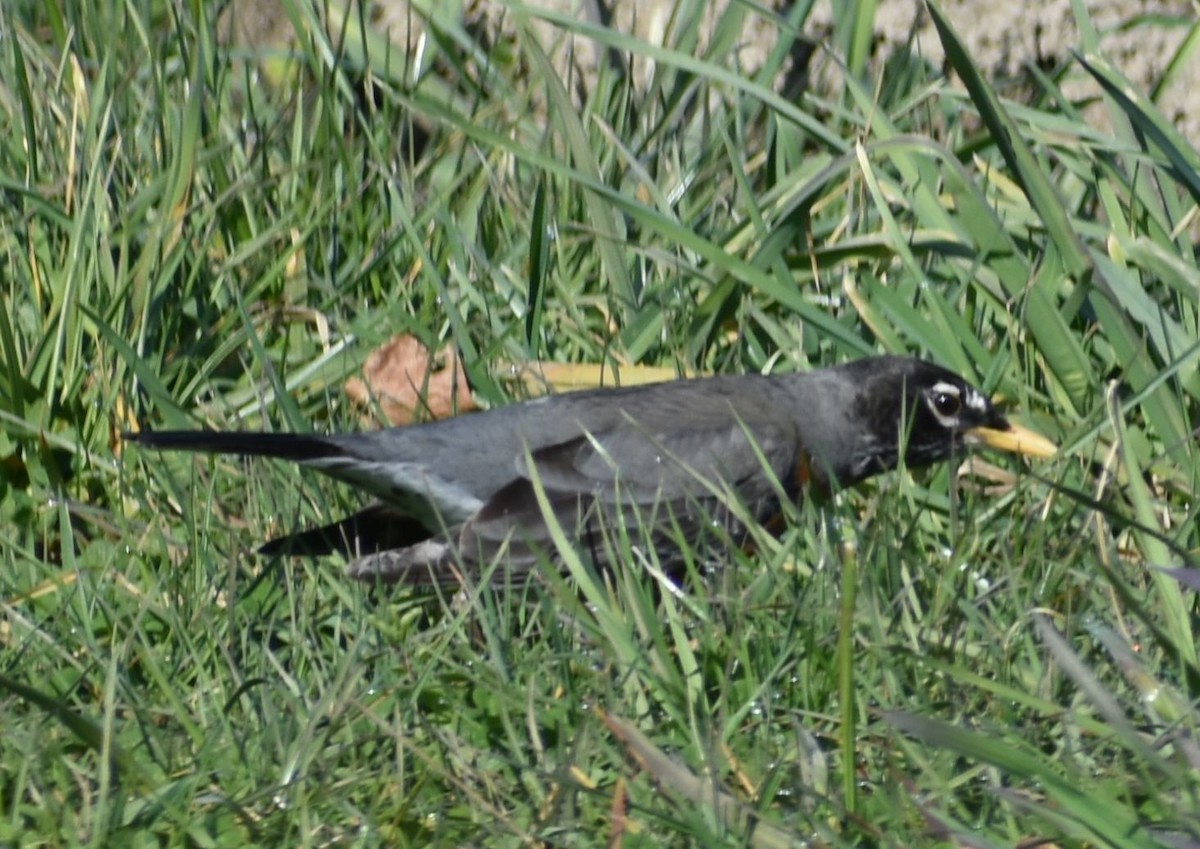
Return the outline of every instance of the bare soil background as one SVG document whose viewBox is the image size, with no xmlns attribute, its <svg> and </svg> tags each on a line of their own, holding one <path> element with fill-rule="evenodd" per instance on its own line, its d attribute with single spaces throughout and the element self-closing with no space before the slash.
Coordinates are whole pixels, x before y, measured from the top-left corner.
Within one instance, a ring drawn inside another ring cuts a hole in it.
<svg viewBox="0 0 1200 849">
<path fill-rule="evenodd" d="M 1194 93 L 1200 86 L 1200 61 L 1169 63 L 1197 23 L 1194 5 L 1184 0 L 1096 0 L 1086 3 L 1104 53 L 1147 92 L 1153 92 L 1161 109 L 1191 139 L 1200 138 L 1200 117 Z M 1070 0 L 1019 3 L 990 0 L 944 0 L 942 4 L 979 65 L 999 83 L 1005 94 L 1019 98 L 1032 66 L 1049 72 L 1066 65 L 1080 42 Z M 677 4 L 672 0 L 539 0 L 532 5 L 567 13 L 574 18 L 608 26 L 654 44 L 670 44 Z M 881 0 L 875 13 L 876 33 L 870 72 L 875 73 L 900 51 L 909 50 L 939 68 L 942 62 L 941 46 L 920 0 Z M 233 0 L 222 24 L 223 39 L 241 48 L 280 48 L 295 36 L 279 0 Z M 787 72 L 776 81 L 776 88 L 791 93 L 805 86 L 822 84 L 831 68 L 826 54 L 814 46 L 827 42 L 833 33 L 835 18 L 832 3 L 821 0 L 803 28 L 808 41 L 796 43 Z M 539 21 L 533 28 L 547 53 L 580 99 L 586 96 L 603 56 L 599 45 Z M 442 4 L 440 14 L 458 14 L 465 28 L 487 45 L 516 37 L 516 28 L 509 4 L 496 0 L 466 0 L 458 4 Z M 366 10 L 368 20 L 403 50 L 418 51 L 425 36 L 421 15 L 404 0 L 376 0 Z M 738 58 L 742 70 L 752 75 L 778 43 L 779 30 L 771 20 L 747 11 Z M 1076 102 L 1100 95 L 1093 82 L 1081 74 L 1065 81 L 1063 89 Z M 705 49 L 704 32 L 729 8 L 730 0 L 707 3 L 698 51 Z M 793 4 L 770 0 L 763 5 L 783 16 Z M 635 76 L 648 70 L 635 60 Z M 1087 113 L 1103 123 L 1101 110 Z"/>
</svg>

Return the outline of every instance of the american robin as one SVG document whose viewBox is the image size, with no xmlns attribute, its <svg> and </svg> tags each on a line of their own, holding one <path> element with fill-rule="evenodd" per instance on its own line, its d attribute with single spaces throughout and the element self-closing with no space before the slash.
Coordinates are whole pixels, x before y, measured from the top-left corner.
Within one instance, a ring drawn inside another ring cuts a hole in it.
<svg viewBox="0 0 1200 849">
<path fill-rule="evenodd" d="M 142 431 L 125 437 L 149 448 L 275 457 L 295 461 L 370 492 L 381 501 L 338 523 L 267 543 L 264 552 L 322 553 L 345 547 L 358 554 L 347 569 L 354 577 L 413 583 L 453 584 L 461 567 L 475 568 L 501 555 L 516 573 L 527 571 L 551 542 L 542 506 L 538 505 L 535 472 L 549 509 L 564 528 L 584 539 L 600 525 L 623 521 L 651 528 L 651 543 L 667 558 L 679 533 L 697 539 L 716 522 L 737 536 L 744 530 L 734 514 L 764 521 L 778 513 L 782 498 L 798 499 L 806 486 L 827 490 L 852 485 L 904 462 L 910 467 L 927 466 L 977 445 L 1038 457 L 1054 455 L 1056 446 L 1043 436 L 1008 422 L 980 391 L 950 371 L 918 359 L 884 356 L 797 374 L 724 376 L 548 396 L 471 415 L 402 428 L 333 436 L 215 431 Z"/>
</svg>

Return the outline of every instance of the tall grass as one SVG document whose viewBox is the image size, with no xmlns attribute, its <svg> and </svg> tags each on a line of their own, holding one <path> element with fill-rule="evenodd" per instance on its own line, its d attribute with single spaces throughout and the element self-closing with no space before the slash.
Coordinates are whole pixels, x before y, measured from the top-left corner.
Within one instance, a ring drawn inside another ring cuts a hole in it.
<svg viewBox="0 0 1200 849">
<path fill-rule="evenodd" d="M 931 6 L 953 81 L 912 53 L 879 72 L 867 60 L 873 6 L 853 4 L 817 57 L 825 83 L 791 98 L 772 88 L 805 27 L 806 4 L 774 23 L 782 43 L 755 75 L 738 68 L 740 24 L 763 10 L 734 4 L 705 42 L 692 24 L 698 4 L 680 3 L 664 45 L 513 3 L 504 39 L 437 14 L 420 56 L 392 47 L 367 19 L 287 0 L 283 8 L 301 36 L 268 59 L 221 47 L 208 4 L 13 4 L 0 11 L 0 188 L 1 514 L 0 565 L 0 845 L 1010 845 L 1037 838 L 1069 845 L 1196 845 L 1195 591 L 1199 281 L 1194 255 L 1200 155 L 1100 51 L 1081 4 L 1078 60 L 1038 79 L 1031 105 L 1001 100 L 957 40 L 954 16 Z M 122 447 L 116 434 L 137 424 L 305 430 L 363 426 L 340 388 L 376 345 L 399 332 L 458 349 L 479 400 L 497 405 L 523 393 L 499 365 L 533 359 L 604 364 L 613 381 L 642 364 L 687 371 L 789 371 L 887 351 L 926 354 L 1007 398 L 1015 414 L 1063 443 L 1056 461 L 892 474 L 826 504 L 798 506 L 778 541 L 765 535 L 756 552 L 687 550 L 692 576 L 677 593 L 636 547 L 636 528 L 615 536 L 628 565 L 598 576 L 563 537 L 564 574 L 443 599 L 346 583 L 334 563 L 266 562 L 250 553 L 260 540 L 354 509 L 358 495 L 279 465 L 139 454 Z M 608 56 L 590 89 L 560 79 L 540 31 L 590 41 Z M 1067 76 L 1094 80 L 1102 118 L 1061 94 Z"/>
</svg>

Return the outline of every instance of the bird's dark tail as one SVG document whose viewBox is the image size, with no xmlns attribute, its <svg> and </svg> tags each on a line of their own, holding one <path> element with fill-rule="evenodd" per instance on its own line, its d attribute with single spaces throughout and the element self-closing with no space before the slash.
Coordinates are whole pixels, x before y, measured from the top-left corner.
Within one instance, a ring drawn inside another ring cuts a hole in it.
<svg viewBox="0 0 1200 849">
<path fill-rule="evenodd" d="M 326 438 L 301 434 L 252 432 L 191 431 L 142 431 L 123 433 L 123 439 L 151 449 L 272 457 L 300 462 L 331 458 L 345 453 L 337 444 Z"/>
<path fill-rule="evenodd" d="M 375 503 L 353 515 L 328 525 L 291 534 L 270 540 L 257 550 L 263 555 L 318 556 L 339 553 L 349 559 L 358 558 L 383 551 L 411 546 L 430 538 L 433 534 L 420 522 L 385 504 Z"/>
</svg>

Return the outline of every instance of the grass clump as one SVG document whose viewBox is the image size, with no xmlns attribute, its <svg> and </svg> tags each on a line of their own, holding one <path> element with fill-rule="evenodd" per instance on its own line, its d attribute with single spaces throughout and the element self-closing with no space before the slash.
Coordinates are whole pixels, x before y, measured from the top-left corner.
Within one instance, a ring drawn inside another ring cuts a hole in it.
<svg viewBox="0 0 1200 849">
<path fill-rule="evenodd" d="M 753 76 L 738 72 L 734 16 L 704 48 L 682 23 L 662 45 L 514 3 L 509 40 L 468 32 L 452 16 L 433 17 L 420 65 L 355 16 L 322 20 L 312 6 L 284 4 L 301 35 L 272 72 L 221 45 L 205 4 L 5 8 L 0 109 L 13 131 L 0 138 L 0 261 L 6 283 L 0 325 L 1 570 L 0 843 L 159 845 L 1009 845 L 1039 837 L 1069 845 L 1191 845 L 1197 839 L 1194 737 L 1197 365 L 1196 151 L 1096 48 L 1083 18 L 1079 60 L 1042 80 L 1032 104 L 1002 101 L 957 42 L 952 21 L 931 5 L 955 84 L 915 58 L 900 72 L 872 80 L 861 34 L 871 16 L 847 17 L 825 59 L 850 71 L 791 100 L 772 89 L 788 49 Z M 613 380 L 645 364 L 683 372 L 797 370 L 882 351 L 924 353 L 1009 399 L 1019 416 L 1062 441 L 1062 458 L 1027 470 L 1011 464 L 890 476 L 792 516 L 783 535 L 711 575 L 697 551 L 686 593 L 671 593 L 635 551 L 608 577 L 577 561 L 562 577 L 439 600 L 347 584 L 328 563 L 264 563 L 249 553 L 261 539 L 357 507 L 357 495 L 286 467 L 124 452 L 115 434 L 135 424 L 328 430 L 362 425 L 340 388 L 375 347 L 398 332 L 457 349 L 479 400 L 496 405 L 522 393 L 499 365 L 536 359 L 604 365 Z M 593 40 L 617 56 L 584 91 L 562 82 L 533 33 L 542 28 Z M 1059 89 L 1067 76 L 1094 80 L 1110 129 L 1084 115 Z M 806 20 L 772 20 L 786 45 Z"/>
</svg>

